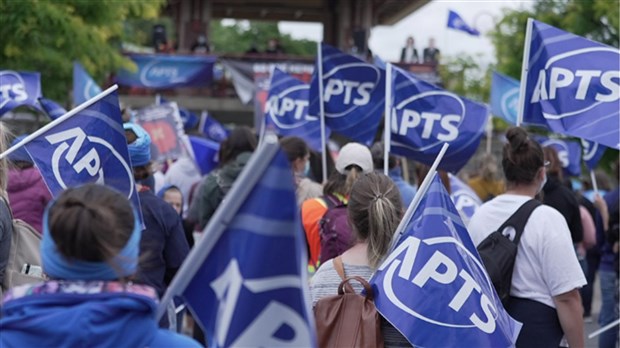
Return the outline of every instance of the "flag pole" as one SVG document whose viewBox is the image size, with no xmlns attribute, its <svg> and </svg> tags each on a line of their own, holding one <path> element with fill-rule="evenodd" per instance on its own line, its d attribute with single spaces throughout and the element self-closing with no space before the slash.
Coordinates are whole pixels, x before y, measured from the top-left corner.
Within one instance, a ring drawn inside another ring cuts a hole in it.
<svg viewBox="0 0 620 348">
<path fill-rule="evenodd" d="M 493 122 L 492 117 L 490 112 L 490 108 L 487 108 L 487 128 L 487 132 L 486 137 L 487 135 L 486 149 L 486 153 L 491 155 L 492 145 L 493 126 Z"/>
<path fill-rule="evenodd" d="M 201 238 L 191 250 L 175 276 L 159 304 L 156 317 L 158 321 L 167 311 L 168 304 L 175 295 L 180 295 L 188 285 L 194 275 L 202 265 L 233 218 L 255 186 L 279 149 L 277 136 L 270 131 L 250 159 L 226 196 L 235 199 L 224 199 L 203 231 Z"/>
<path fill-rule="evenodd" d="M 390 121 L 391 117 L 392 85 L 392 64 L 388 62 L 386 66 L 386 77 L 385 96 L 384 123 L 384 173 L 387 177 L 389 169 L 389 152 L 391 140 L 391 132 Z"/>
<path fill-rule="evenodd" d="M 517 117 L 517 121 L 516 126 L 520 127 L 523 120 L 525 105 L 526 101 L 525 96 L 527 81 L 527 76 L 529 68 L 529 58 L 531 42 L 531 38 L 533 23 L 533 19 L 528 17 L 526 28 L 526 32 L 524 46 L 524 51 L 522 61 L 522 66 L 519 97 L 519 109 Z"/>
<path fill-rule="evenodd" d="M 327 154 L 325 121 L 324 102 L 323 100 L 324 96 L 323 76 L 322 53 L 321 42 L 317 42 L 317 60 L 318 76 L 319 98 L 319 113 L 321 134 L 322 162 L 322 183 L 325 183 L 327 180 Z"/>
<path fill-rule="evenodd" d="M 599 194 L 597 182 L 595 175 L 595 174 L 594 170 L 590 170 L 590 175 L 593 189 L 596 195 L 600 196 Z"/>
<path fill-rule="evenodd" d="M 607 331 L 620 324 L 620 319 L 618 319 L 613 322 L 612 322 L 601 328 L 600 329 L 593 332 L 588 336 L 588 339 L 591 339 Z"/>
<path fill-rule="evenodd" d="M 155 103 L 156 105 L 160 105 L 161 103 L 161 96 L 158 92 L 155 96 Z"/>
<path fill-rule="evenodd" d="M 266 127 L 266 120 L 268 116 L 266 112 L 266 108 L 264 107 L 262 111 L 262 120 L 260 124 L 259 134 L 259 141 L 258 139 L 259 145 L 263 140 L 265 135 Z M 269 86 L 269 90 L 271 90 L 273 83 L 273 78 L 275 69 L 275 65 L 270 66 Z M 268 106 L 269 100 L 266 101 L 266 106 Z"/>
<path fill-rule="evenodd" d="M 15 145 L 0 154 L 0 160 L 6 157 L 15 151 L 47 131 L 94 104 L 95 103 L 118 89 L 118 86 L 115 84 L 92 98 L 66 113 L 60 117 L 34 132 Z"/>
</svg>

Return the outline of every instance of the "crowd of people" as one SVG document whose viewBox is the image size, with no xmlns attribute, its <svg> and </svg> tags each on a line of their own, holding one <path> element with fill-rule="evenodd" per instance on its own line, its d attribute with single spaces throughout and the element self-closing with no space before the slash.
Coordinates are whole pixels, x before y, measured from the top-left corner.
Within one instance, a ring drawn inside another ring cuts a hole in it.
<svg viewBox="0 0 620 348">
<path fill-rule="evenodd" d="M 203 177 L 189 159 L 179 159 L 164 171 L 153 167 L 150 152 L 151 138 L 138 124 L 125 123 L 124 128 L 141 207 L 133 207 L 125 197 L 105 186 L 91 184 L 69 189 L 53 200 L 27 151 L 12 152 L 8 162 L 0 162 L 0 269 L 1 284 L 11 245 L 12 217 L 23 219 L 42 235 L 41 252 L 45 281 L 4 290 L 0 321 L 0 345 L 8 347 L 93 345 L 118 346 L 205 346 L 205 335 L 187 314 L 178 316 L 172 303 L 168 313 L 157 324 L 154 314 L 157 303 L 203 230 L 229 192 L 258 146 L 255 131 L 242 125 L 234 128 L 219 149 L 219 167 Z M 535 208 L 528 219 L 518 248 L 507 311 L 524 325 L 517 342 L 517 347 L 560 346 L 563 336 L 571 348 L 585 345 L 583 322 L 598 311 L 601 326 L 618 319 L 618 163 L 615 169 L 615 187 L 605 187 L 590 200 L 581 189 L 574 190 L 564 175 L 555 149 L 541 147 L 523 128 L 510 128 L 499 166 L 492 157 L 485 157 L 469 183 L 483 202 L 466 226 L 476 246 L 528 201 L 538 198 L 543 204 Z M 315 179 L 321 171 L 317 155 L 300 137 L 285 137 L 279 140 L 281 149 L 289 159 L 308 250 L 309 289 L 313 304 L 326 296 L 335 295 L 343 276 L 358 276 L 368 281 L 390 249 L 393 234 L 416 191 L 416 185 L 403 180 L 404 159 L 390 155 L 388 159 L 389 175 L 382 174 L 384 159 L 382 142 L 369 147 L 355 142 L 344 145 L 335 159 L 329 158 L 330 175 L 323 184 Z M 380 322 L 385 346 L 394 347 L 411 345 L 386 319 Z M 617 329 L 601 334 L 599 348 L 616 347 Z M 592 307 L 593 291 L 601 291 L 601 309 Z M 418 164 L 416 182 L 421 182 L 429 168 Z M 5 128 L 0 128 L 0 153 L 7 148 Z M 447 173 L 439 172 L 445 187 L 450 191 Z M 600 289 L 592 288 L 597 274 L 600 279 Z M 174 332 L 180 327 L 194 339 Z M 136 217 L 140 213 L 144 220 L 144 230 Z M 354 291 L 362 291 L 360 284 L 353 284 Z M 405 56 L 417 52 L 403 49 Z"/>
<path fill-rule="evenodd" d="M 430 38 L 428 42 L 428 46 L 423 49 L 423 53 L 421 58 L 415 45 L 415 41 L 413 36 L 409 36 L 406 40 L 405 46 L 402 48 L 400 56 L 400 63 L 415 64 L 438 64 L 440 57 L 440 53 L 439 49 L 435 45 L 435 38 Z"/>
</svg>

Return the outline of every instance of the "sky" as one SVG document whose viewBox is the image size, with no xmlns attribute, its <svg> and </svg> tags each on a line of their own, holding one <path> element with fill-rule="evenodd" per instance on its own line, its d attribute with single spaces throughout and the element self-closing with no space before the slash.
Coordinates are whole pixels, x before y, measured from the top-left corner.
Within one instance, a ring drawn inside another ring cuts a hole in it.
<svg viewBox="0 0 620 348">
<path fill-rule="evenodd" d="M 479 55 L 479 61 L 483 64 L 495 63 L 494 49 L 492 44 L 485 34 L 493 28 L 495 21 L 501 18 L 502 8 L 516 9 L 530 7 L 533 1 L 485 0 L 435 0 L 430 2 L 392 26 L 377 26 L 372 29 L 368 45 L 373 52 L 385 61 L 397 61 L 400 57 L 400 52 L 408 36 L 413 36 L 415 40 L 415 45 L 420 55 L 427 44 L 430 37 L 435 38 L 436 45 L 444 57 L 455 56 L 464 53 L 475 56 Z M 320 40 L 322 36 L 322 24 L 318 23 L 298 22 L 279 22 L 279 28 L 281 32 L 291 34 L 292 37 L 300 39 Z M 462 32 L 446 28 L 449 9 L 457 12 L 468 25 L 473 26 L 483 34 L 479 37 L 474 37 Z"/>
</svg>

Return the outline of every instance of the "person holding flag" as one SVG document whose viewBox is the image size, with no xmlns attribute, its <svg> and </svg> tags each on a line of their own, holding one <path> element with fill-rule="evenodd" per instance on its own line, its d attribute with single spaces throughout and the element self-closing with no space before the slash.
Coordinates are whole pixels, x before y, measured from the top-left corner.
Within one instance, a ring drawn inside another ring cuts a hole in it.
<svg viewBox="0 0 620 348">
<path fill-rule="evenodd" d="M 506 309 L 513 318 L 524 323 L 515 346 L 520 347 L 531 347 L 535 346 L 558 347 L 564 334 L 570 347 L 584 347 L 584 337 L 582 309 L 579 289 L 587 283 L 576 256 L 565 218 L 556 210 L 543 204 L 534 209 L 528 220 L 519 243 L 514 268 L 510 293 L 511 297 Z M 490 234 L 497 229 L 524 204 L 534 198 L 542 189 L 546 181 L 546 175 L 544 157 L 541 146 L 521 128 L 510 128 L 506 135 L 508 143 L 504 145 L 502 165 L 507 182 L 507 191 L 479 207 L 467 226 L 473 242 L 477 246 Z"/>
</svg>

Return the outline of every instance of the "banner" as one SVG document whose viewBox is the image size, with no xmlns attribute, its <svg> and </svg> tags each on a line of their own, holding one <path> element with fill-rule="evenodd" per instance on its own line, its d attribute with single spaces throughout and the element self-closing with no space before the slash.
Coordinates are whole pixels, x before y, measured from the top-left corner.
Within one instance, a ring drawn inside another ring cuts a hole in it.
<svg viewBox="0 0 620 348">
<path fill-rule="evenodd" d="M 476 29 L 468 25 L 462 18 L 459 14 L 454 11 L 450 10 L 449 11 L 447 25 L 447 27 L 466 33 L 473 36 L 479 36 L 480 32 Z"/>
<path fill-rule="evenodd" d="M 259 147 L 235 183 L 220 207 L 203 232 L 204 236 L 194 247 L 177 273 L 160 305 L 159 314 L 163 314 L 168 301 L 175 295 L 181 295 L 191 310 L 196 321 L 203 327 L 210 347 L 312 347 L 316 345 L 313 315 L 311 311 L 306 267 L 307 263 L 305 239 L 301 226 L 299 209 L 296 204 L 294 180 L 288 159 L 279 149 L 275 136 L 269 135 L 264 144 Z"/>
<path fill-rule="evenodd" d="M 200 118 L 199 126 L 199 130 L 209 139 L 216 142 L 220 143 L 226 139 L 229 135 L 229 131 L 209 114 L 207 111 L 203 111 Z"/>
<path fill-rule="evenodd" d="M 39 98 L 38 101 L 40 106 L 52 120 L 54 120 L 67 113 L 67 111 L 61 106 L 55 102 L 49 99 L 43 98 Z"/>
<path fill-rule="evenodd" d="M 543 148 L 549 146 L 553 147 L 557 152 L 564 174 L 570 176 L 581 176 L 581 147 L 578 142 L 567 140 L 550 138 L 542 136 L 535 136 L 534 138 L 540 143 Z"/>
<path fill-rule="evenodd" d="M 207 174 L 217 167 L 219 162 L 219 151 L 220 147 L 219 143 L 195 136 L 188 136 L 192 149 L 195 161 L 203 176 Z"/>
<path fill-rule="evenodd" d="M 86 71 L 82 65 L 78 62 L 74 61 L 73 64 L 73 101 L 75 105 L 79 105 L 88 100 L 102 92 L 101 88 Z"/>
<path fill-rule="evenodd" d="M 41 96 L 40 74 L 32 72 L 19 72 L 8 70 L 2 70 L 0 73 L 0 116 L 10 111 L 19 106 L 26 105 L 33 107 L 36 109 L 40 109 L 39 105 L 37 101 Z"/>
<path fill-rule="evenodd" d="M 589 170 L 594 170 L 598 164 L 598 163 L 605 153 L 606 147 L 597 143 L 588 141 L 581 138 L 582 150 L 582 158 L 584 162 Z"/>
<path fill-rule="evenodd" d="M 480 207 L 483 203 L 471 187 L 462 181 L 455 175 L 451 173 L 448 173 L 451 191 L 450 197 L 466 227 L 468 225 L 469 221 L 474 214 L 478 207 Z"/>
<path fill-rule="evenodd" d="M 179 107 L 179 115 L 183 125 L 184 129 L 191 129 L 195 127 L 199 122 L 198 117 L 192 112 L 185 108 Z M 156 104 L 159 105 L 164 103 L 168 103 L 168 100 L 158 95 L 157 94 L 156 100 Z"/>
<path fill-rule="evenodd" d="M 476 152 L 487 123 L 488 109 L 484 106 L 420 80 L 396 67 L 392 67 L 391 129 L 391 153 L 408 157 L 428 165 L 432 164 L 444 142 L 451 144 L 438 168 L 452 172 L 458 172 Z"/>
<path fill-rule="evenodd" d="M 294 136 L 302 138 L 311 148 L 319 152 L 323 151 L 321 145 L 321 133 L 320 122 L 318 117 L 308 115 L 308 96 L 310 86 L 300 81 L 285 73 L 279 69 L 275 68 L 271 78 L 267 104 L 265 104 L 265 109 L 264 120 L 266 129 L 271 129 L 281 136 Z M 329 133 L 325 136 L 329 137 Z"/>
<path fill-rule="evenodd" d="M 517 123 L 518 108 L 519 102 L 519 81 L 493 70 L 491 85 L 490 97 L 491 103 L 491 110 L 492 114 L 503 119 L 512 125 L 516 125 Z"/>
<path fill-rule="evenodd" d="M 65 120 L 52 126 L 46 131 L 24 145 L 40 172 L 49 190 L 53 197 L 58 197 L 65 189 L 89 183 L 103 184 L 113 188 L 126 195 L 133 204 L 136 210 L 140 211 L 140 204 L 134 181 L 133 171 L 130 161 L 119 106 L 117 92 L 113 91 L 85 109 Z"/>
<path fill-rule="evenodd" d="M 523 92 L 522 119 L 524 123 L 545 125 L 554 132 L 583 138 L 620 150 L 620 110 L 619 106 L 620 94 L 620 50 L 564 31 L 532 19 L 528 19 L 524 57 L 524 68 L 521 79 Z"/>
<path fill-rule="evenodd" d="M 355 57 L 326 44 L 321 44 L 322 61 L 317 63 L 323 65 L 323 98 L 325 117 L 325 124 L 334 132 L 350 138 L 356 141 L 370 145 L 374 140 L 378 126 L 382 119 L 385 95 L 385 71 L 372 64 L 367 63 Z M 320 104 L 318 68 L 316 70 L 311 81 L 309 99 L 309 115 L 320 117 Z"/>
<path fill-rule="evenodd" d="M 213 66 L 216 60 L 216 56 L 190 56 L 158 54 L 154 55 L 143 55 L 134 54 L 127 56 L 137 65 L 137 71 L 132 72 L 122 69 L 118 72 L 116 79 L 119 84 L 125 86 L 158 89 L 162 89 L 184 87 L 206 87 L 210 85 L 213 79 Z"/>
<path fill-rule="evenodd" d="M 149 134 L 152 140 L 151 147 L 151 154 L 152 160 L 162 162 L 169 159 L 176 159 L 184 155 L 184 148 L 182 143 L 182 139 L 184 132 L 177 105 L 175 102 L 171 102 L 158 105 L 153 105 L 137 110 L 135 114 L 135 122 L 144 128 Z"/>
<path fill-rule="evenodd" d="M 497 295 L 467 231 L 439 178 L 435 175 L 429 189 L 406 228 L 396 247 L 375 273 L 370 282 L 375 292 L 375 304 L 379 312 L 406 337 L 413 346 L 422 347 L 509 347 L 515 344 L 521 325 L 508 315 Z"/>
</svg>

